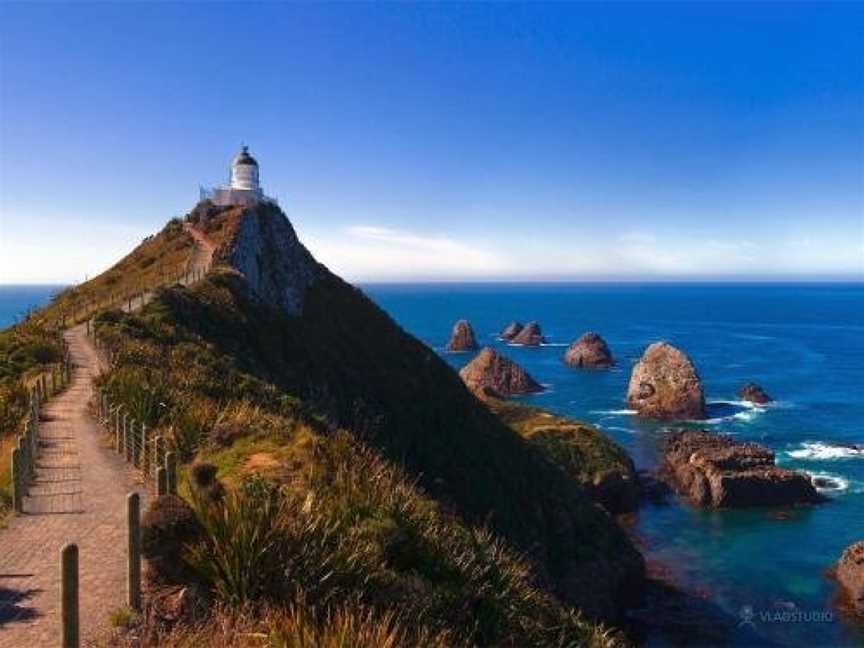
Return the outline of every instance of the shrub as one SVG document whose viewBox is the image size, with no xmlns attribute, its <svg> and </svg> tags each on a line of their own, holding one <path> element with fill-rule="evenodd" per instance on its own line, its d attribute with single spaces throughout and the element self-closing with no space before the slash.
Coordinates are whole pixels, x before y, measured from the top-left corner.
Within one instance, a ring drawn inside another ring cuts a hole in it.
<svg viewBox="0 0 864 648">
<path fill-rule="evenodd" d="M 186 546 L 199 540 L 202 534 L 202 529 L 194 512 L 184 500 L 174 495 L 165 495 L 155 499 L 144 514 L 141 525 L 142 545 L 142 555 L 149 560 L 150 576 L 158 583 L 182 583 L 195 574 L 182 557 Z"/>
<path fill-rule="evenodd" d="M 194 510 L 203 531 L 203 540 L 187 549 L 185 554 L 189 563 L 227 604 L 237 606 L 253 601 L 264 594 L 270 581 L 278 574 L 278 540 L 280 523 L 284 515 L 283 501 L 274 487 L 262 479 L 253 477 L 242 484 L 239 488 L 228 493 L 221 502 L 216 502 L 193 489 L 192 496 Z"/>
</svg>

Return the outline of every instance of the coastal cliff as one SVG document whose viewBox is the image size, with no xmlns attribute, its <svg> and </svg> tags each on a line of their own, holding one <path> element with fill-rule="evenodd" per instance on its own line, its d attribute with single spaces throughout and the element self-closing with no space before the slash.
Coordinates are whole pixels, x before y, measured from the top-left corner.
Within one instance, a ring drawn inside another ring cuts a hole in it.
<svg viewBox="0 0 864 648">
<path fill-rule="evenodd" d="M 190 213 L 189 222 L 215 243 L 214 270 L 193 288 L 165 288 L 137 315 L 109 313 L 99 318 L 97 328 L 114 350 L 117 363 L 101 384 L 119 400 L 135 401 L 146 392 L 168 407 L 144 406 L 138 416 L 156 432 L 171 435 L 185 462 L 209 462 L 218 467 L 218 478 L 232 489 L 253 475 L 265 476 L 296 496 L 300 506 L 338 517 L 348 538 L 360 534 L 381 550 L 379 565 L 407 588 L 409 579 L 437 603 L 434 610 L 423 608 L 428 626 L 458 633 L 474 628 L 464 639 L 485 644 L 522 635 L 524 641 L 546 643 L 549 638 L 537 627 L 529 633 L 503 611 L 517 609 L 514 599 L 490 601 L 473 590 L 449 549 L 463 543 L 430 536 L 433 527 L 461 536 L 489 531 L 503 542 L 501 552 L 525 555 L 524 574 L 506 591 L 524 596 L 535 586 L 537 607 L 519 612 L 586 638 L 585 644 L 607 645 L 601 631 L 578 615 L 565 623 L 570 605 L 591 619 L 615 623 L 641 587 L 645 564 L 625 533 L 589 497 L 580 481 L 554 463 L 538 445 L 516 433 L 463 385 L 456 372 L 424 344 L 409 335 L 367 297 L 320 265 L 300 242 L 284 214 L 274 206 L 261 204 L 245 208 L 213 209 L 205 205 Z M 396 505 L 371 483 L 364 487 L 366 504 L 350 513 L 335 502 L 351 501 L 338 474 L 354 464 L 387 474 L 388 488 L 403 491 L 416 508 L 404 515 L 388 508 Z M 365 601 L 387 600 L 403 606 L 429 605 L 381 583 L 374 587 L 357 585 L 355 594 Z M 468 595 L 479 597 L 466 608 L 481 606 L 460 622 L 451 617 L 459 600 Z M 503 616 L 490 627 L 476 627 L 484 608 Z M 437 521 L 417 531 L 416 516 Z M 442 599 L 435 598 L 442 587 L 452 592 Z"/>
</svg>

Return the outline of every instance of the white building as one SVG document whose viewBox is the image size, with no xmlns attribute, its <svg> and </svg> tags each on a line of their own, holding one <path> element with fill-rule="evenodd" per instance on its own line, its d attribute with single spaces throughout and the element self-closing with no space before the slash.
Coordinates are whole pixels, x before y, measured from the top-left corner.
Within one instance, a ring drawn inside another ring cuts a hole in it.
<svg viewBox="0 0 864 648">
<path fill-rule="evenodd" d="M 239 205 L 246 205 L 258 202 L 276 203 L 276 200 L 265 195 L 259 184 L 259 166 L 256 160 L 249 154 L 247 146 L 243 146 L 241 151 L 233 158 L 230 168 L 228 185 L 207 189 L 202 187 L 200 198 L 211 200 L 214 204 L 222 206 Z"/>
</svg>

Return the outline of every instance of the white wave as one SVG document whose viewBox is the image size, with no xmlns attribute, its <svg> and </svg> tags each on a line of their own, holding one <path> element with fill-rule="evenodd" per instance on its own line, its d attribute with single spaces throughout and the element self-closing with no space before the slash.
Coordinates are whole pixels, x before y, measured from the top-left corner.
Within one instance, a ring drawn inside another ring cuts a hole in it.
<svg viewBox="0 0 864 648">
<path fill-rule="evenodd" d="M 747 409 L 752 409 L 759 410 L 764 409 L 766 405 L 757 404 L 750 401 L 742 400 L 732 400 L 723 399 L 719 400 L 712 400 L 706 401 L 706 405 L 729 405 Z"/>
<path fill-rule="evenodd" d="M 849 490 L 850 482 L 845 478 L 835 474 L 823 472 L 807 472 L 813 482 L 816 490 L 822 493 L 843 492 Z M 821 484 L 816 483 L 817 480 L 822 480 Z"/>
<path fill-rule="evenodd" d="M 629 409 L 618 409 L 616 410 L 597 410 L 591 411 L 592 414 L 613 415 L 635 415 L 639 412 L 637 410 Z"/>
<path fill-rule="evenodd" d="M 864 458 L 864 447 L 835 445 L 819 442 L 804 442 L 799 449 L 786 451 L 787 456 L 797 459 L 826 460 L 834 460 L 854 458 Z"/>
</svg>

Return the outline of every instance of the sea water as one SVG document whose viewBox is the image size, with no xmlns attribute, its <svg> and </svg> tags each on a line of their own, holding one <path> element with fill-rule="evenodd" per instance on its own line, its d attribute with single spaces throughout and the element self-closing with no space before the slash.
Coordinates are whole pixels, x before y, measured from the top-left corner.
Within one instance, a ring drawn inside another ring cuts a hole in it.
<svg viewBox="0 0 864 648">
<path fill-rule="evenodd" d="M 712 512 L 696 510 L 673 497 L 664 504 L 643 504 L 635 527 L 647 558 L 664 564 L 682 587 L 698 592 L 722 609 L 737 645 L 848 646 L 864 644 L 864 637 L 838 615 L 831 604 L 836 585 L 825 574 L 848 544 L 864 539 L 864 452 L 849 445 L 864 446 L 864 284 L 646 284 L 440 285 L 368 285 L 365 291 L 409 331 L 435 349 L 456 369 L 469 362 L 473 354 L 447 354 L 443 350 L 455 319 L 469 318 L 481 345 L 490 345 L 524 366 L 548 390 L 525 401 L 594 424 L 625 447 L 641 470 L 653 469 L 668 426 L 640 420 L 629 411 L 624 400 L 631 368 L 649 343 L 665 339 L 690 354 L 703 380 L 710 417 L 701 427 L 765 445 L 775 451 L 779 464 L 828 478 L 827 504 L 813 507 Z M 562 364 L 567 344 L 590 329 L 605 337 L 618 363 L 610 370 L 577 370 Z M 497 340 L 497 333 L 511 320 L 540 322 L 549 344 L 538 348 L 515 347 Z M 737 402 L 736 390 L 748 380 L 761 384 L 777 401 L 764 409 Z M 665 645 L 663 637 L 649 637 L 648 645 Z"/>
<path fill-rule="evenodd" d="M 625 447 L 641 470 L 652 470 L 668 426 L 637 419 L 623 402 L 632 365 L 651 341 L 667 340 L 689 353 L 703 380 L 711 417 L 702 427 L 766 445 L 775 451 L 779 464 L 828 478 L 831 487 L 823 491 L 830 501 L 817 507 L 710 512 L 697 510 L 676 499 L 641 506 L 635 529 L 645 556 L 666 566 L 677 583 L 719 607 L 737 645 L 828 646 L 864 645 L 864 636 L 831 607 L 836 585 L 825 574 L 848 544 L 864 538 L 864 453 L 850 446 L 864 444 L 864 284 L 518 284 L 464 284 L 365 285 L 363 289 L 407 330 L 438 351 L 456 369 L 470 361 L 472 353 L 447 354 L 443 350 L 455 319 L 469 318 L 482 345 L 493 346 L 523 365 L 548 390 L 525 401 L 594 424 Z M 560 361 L 568 343 L 589 329 L 602 334 L 618 362 L 610 371 L 572 370 Z M 46 302 L 57 286 L 0 287 L 0 326 L 8 325 L 35 306 Z M 538 348 L 511 347 L 497 340 L 498 332 L 512 320 L 540 322 L 550 343 Z M 746 381 L 759 382 L 777 401 L 761 409 L 736 402 L 736 390 Z M 668 645 L 668 639 L 660 633 L 647 637 L 649 646 Z"/>
</svg>

